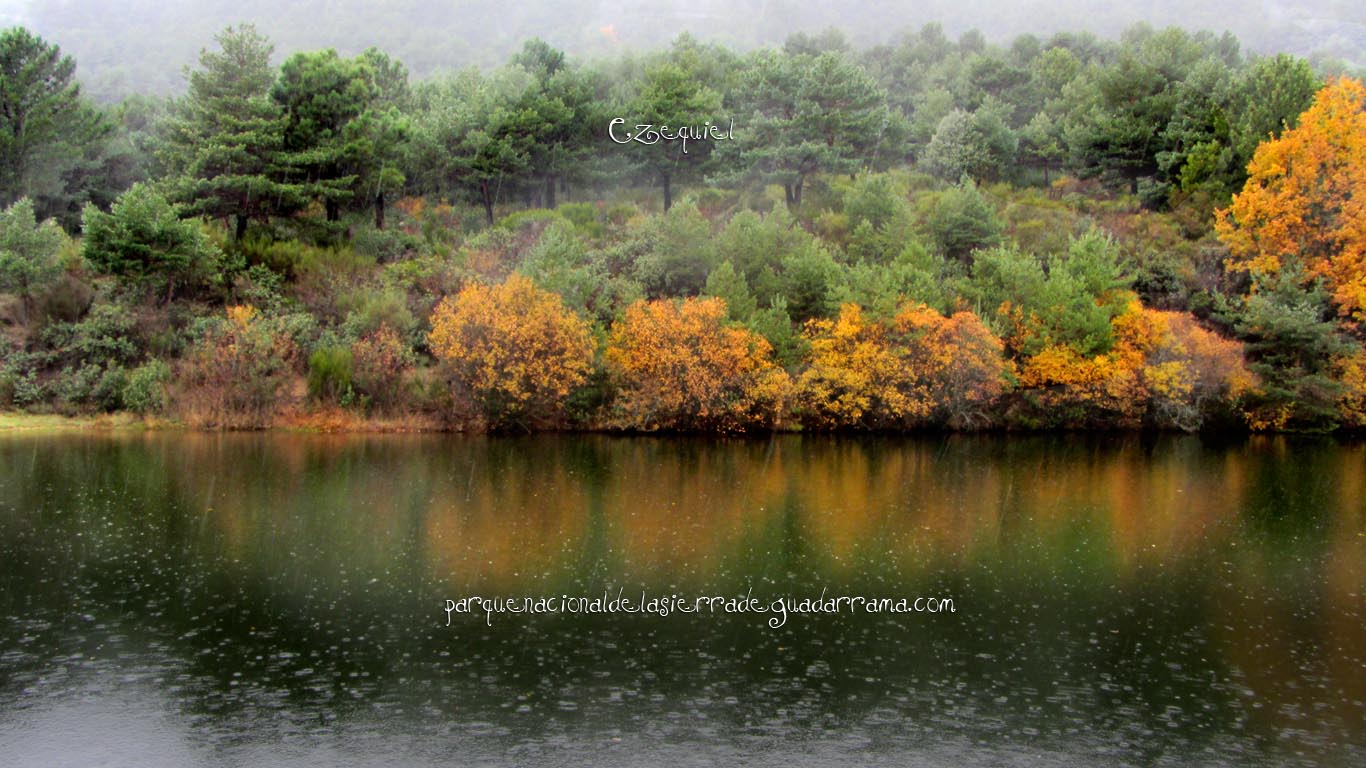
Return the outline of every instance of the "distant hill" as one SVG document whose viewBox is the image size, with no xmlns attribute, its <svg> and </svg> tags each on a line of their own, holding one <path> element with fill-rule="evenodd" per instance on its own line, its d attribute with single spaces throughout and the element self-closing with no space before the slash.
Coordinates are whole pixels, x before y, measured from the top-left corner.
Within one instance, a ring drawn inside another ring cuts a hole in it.
<svg viewBox="0 0 1366 768">
<path fill-rule="evenodd" d="M 780 43 L 792 32 L 839 27 L 856 46 L 886 41 L 900 31 L 937 20 L 951 36 L 976 28 L 993 41 L 1006 41 L 1018 34 L 1085 30 L 1112 38 L 1134 22 L 1235 33 L 1248 51 L 1292 53 L 1341 61 L 1353 68 L 1366 66 L 1366 4 L 1356 0 L 1160 0 L 1139 4 L 1092 0 L 936 0 L 819 2 L 815 0 L 654 0 L 648 4 L 605 0 L 328 0 L 304 0 L 282 4 L 275 0 L 125 0 L 0 0 L 0 18 L 5 24 L 24 23 L 76 57 L 87 92 L 105 101 L 136 92 L 168 94 L 183 88 L 183 70 L 224 26 L 250 20 L 276 42 L 278 58 L 297 50 L 333 47 L 348 55 L 375 44 L 406 63 L 417 77 L 471 65 L 498 65 L 527 38 L 540 37 L 576 56 L 589 57 L 662 46 L 684 31 L 742 48 Z"/>
</svg>

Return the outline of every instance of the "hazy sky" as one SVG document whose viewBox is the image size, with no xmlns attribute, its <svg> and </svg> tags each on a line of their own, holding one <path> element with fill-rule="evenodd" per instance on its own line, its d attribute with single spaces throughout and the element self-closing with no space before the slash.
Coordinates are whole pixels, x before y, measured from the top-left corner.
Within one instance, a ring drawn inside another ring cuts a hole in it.
<svg viewBox="0 0 1366 768">
<path fill-rule="evenodd" d="M 527 39 L 538 36 L 580 57 L 664 46 L 682 30 L 740 48 L 781 43 L 791 32 L 840 27 L 856 46 L 887 41 L 900 31 L 939 21 L 951 37 L 976 27 L 993 41 L 1004 42 L 1021 32 L 1090 31 L 1111 38 L 1136 21 L 1237 34 L 1246 51 L 1285 52 L 1338 59 L 1353 67 L 1366 66 L 1366 3 L 1361 0 L 1148 0 L 1139 3 L 1108 0 L 652 0 L 644 4 L 615 0 L 245 0 L 0 0 L 0 20 L 26 24 L 76 57 L 87 91 L 106 98 L 136 91 L 167 93 L 183 88 L 182 70 L 223 26 L 251 20 L 277 44 L 278 58 L 296 50 L 334 47 L 349 55 L 375 44 L 408 64 L 416 76 L 472 65 L 491 66 L 501 63 Z"/>
</svg>

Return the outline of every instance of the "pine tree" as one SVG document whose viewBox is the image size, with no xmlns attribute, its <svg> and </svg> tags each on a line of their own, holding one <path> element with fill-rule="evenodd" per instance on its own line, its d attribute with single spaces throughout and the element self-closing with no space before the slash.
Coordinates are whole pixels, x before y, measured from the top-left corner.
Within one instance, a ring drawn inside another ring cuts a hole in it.
<svg viewBox="0 0 1366 768">
<path fill-rule="evenodd" d="M 280 107 L 268 97 L 276 75 L 269 61 L 274 46 L 251 25 L 245 24 L 218 34 L 219 52 L 201 51 L 199 69 L 190 72 L 188 93 L 177 106 L 178 118 L 172 126 L 167 164 L 178 175 L 171 182 L 172 196 L 185 206 L 184 212 L 234 219 L 236 238 L 244 237 L 249 220 L 299 208 L 305 202 L 305 186 L 283 180 L 285 124 Z"/>
</svg>

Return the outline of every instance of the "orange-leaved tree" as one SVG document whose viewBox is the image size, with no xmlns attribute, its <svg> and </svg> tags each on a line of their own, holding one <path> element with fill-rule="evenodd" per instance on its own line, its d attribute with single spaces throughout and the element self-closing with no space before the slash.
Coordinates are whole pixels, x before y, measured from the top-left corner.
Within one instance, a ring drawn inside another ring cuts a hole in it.
<svg viewBox="0 0 1366 768">
<path fill-rule="evenodd" d="M 469 284 L 453 297 L 444 298 L 433 311 L 428 341 L 432 353 L 448 367 L 458 407 L 476 405 L 492 427 L 547 425 L 560 419 L 566 397 L 587 379 L 594 356 L 594 343 L 586 322 L 565 306 L 558 295 L 537 288 L 530 280 L 514 273 L 499 285 Z"/>
<path fill-rule="evenodd" d="M 1296 127 L 1259 145 L 1248 167 L 1249 179 L 1230 207 L 1217 212 L 1216 230 L 1231 254 L 1226 266 L 1231 270 L 1272 275 L 1292 262 L 1302 266 L 1306 279 L 1322 278 L 1341 315 L 1366 323 L 1366 192 L 1366 88 L 1357 80 L 1341 78 L 1320 90 Z"/>
<path fill-rule="evenodd" d="M 809 426 L 828 429 L 853 428 L 884 429 L 922 422 L 930 416 L 933 406 L 929 385 L 919 372 L 906 363 L 903 349 L 896 345 L 891 330 L 885 324 L 866 318 L 859 304 L 846 303 L 835 319 L 814 319 L 808 322 L 804 332 L 810 344 L 808 366 L 799 379 L 797 389 L 798 416 Z"/>
<path fill-rule="evenodd" d="M 1133 300 L 1124 313 L 1113 321 L 1116 347 L 1112 355 L 1138 372 L 1142 387 L 1140 394 L 1146 401 L 1149 421 L 1160 427 L 1196 430 L 1213 410 L 1222 410 L 1227 416 L 1254 387 L 1254 378 L 1246 366 L 1242 344 L 1202 328 L 1190 313 L 1152 310 Z"/>
<path fill-rule="evenodd" d="M 637 301 L 612 326 L 605 356 L 617 390 L 613 408 L 613 424 L 627 429 L 732 432 L 773 426 L 782 416 L 791 387 L 787 374 L 773 362 L 771 345 L 760 335 L 726 323 L 726 302 L 719 298 Z"/>
<path fill-rule="evenodd" d="M 890 322 L 867 320 L 858 304 L 844 304 L 837 318 L 810 320 L 805 331 L 810 344 L 809 365 L 797 384 L 800 415 L 807 425 L 820 428 L 901 428 L 938 423 L 961 429 L 983 427 L 990 422 L 994 402 L 1004 391 L 1010 374 L 1002 342 L 973 313 L 961 311 L 948 318 L 922 303 L 907 303 Z"/>
<path fill-rule="evenodd" d="M 1145 422 L 1166 428 L 1197 429 L 1211 412 L 1222 409 L 1228 414 L 1255 385 L 1245 364 L 1242 344 L 1201 328 L 1190 314 L 1150 310 L 1133 298 L 1111 323 L 1114 345 L 1107 353 L 1086 358 L 1069 345 L 1050 345 L 1024 361 L 1019 378 L 1026 400 L 1038 412 L 1041 423 L 1061 426 L 1117 425 L 1136 426 Z"/>
<path fill-rule="evenodd" d="M 1336 377 L 1343 385 L 1343 391 L 1339 398 L 1339 412 L 1344 426 L 1355 429 L 1366 429 L 1366 349 L 1357 348 L 1354 352 L 1335 361 Z"/>
<path fill-rule="evenodd" d="M 992 419 L 992 407 L 1007 388 L 1011 375 L 1011 367 L 1004 355 L 1004 343 L 971 311 L 958 311 L 948 318 L 924 304 L 907 304 L 894 319 L 893 328 L 905 351 L 907 364 L 927 383 L 935 420 L 955 429 L 972 429 L 989 425 Z"/>
</svg>

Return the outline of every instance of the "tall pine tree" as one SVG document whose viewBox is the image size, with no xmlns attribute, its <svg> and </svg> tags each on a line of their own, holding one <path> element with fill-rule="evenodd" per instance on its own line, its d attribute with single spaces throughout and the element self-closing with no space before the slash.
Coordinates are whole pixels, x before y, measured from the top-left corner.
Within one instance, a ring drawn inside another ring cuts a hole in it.
<svg viewBox="0 0 1366 768">
<path fill-rule="evenodd" d="M 179 114 L 171 129 L 167 163 L 177 173 L 171 184 L 172 196 L 185 206 L 184 211 L 233 220 L 235 236 L 240 240 L 245 234 L 249 220 L 296 209 L 306 201 L 306 185 L 284 180 L 283 157 L 285 124 L 280 107 L 269 96 L 276 74 L 269 61 L 274 46 L 250 24 L 227 29 L 216 37 L 220 51 L 201 51 L 199 69 L 190 72 L 188 94 L 176 105 Z"/>
</svg>

